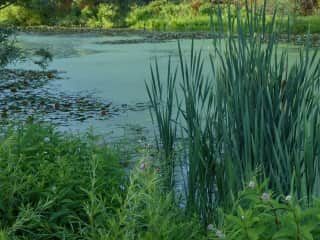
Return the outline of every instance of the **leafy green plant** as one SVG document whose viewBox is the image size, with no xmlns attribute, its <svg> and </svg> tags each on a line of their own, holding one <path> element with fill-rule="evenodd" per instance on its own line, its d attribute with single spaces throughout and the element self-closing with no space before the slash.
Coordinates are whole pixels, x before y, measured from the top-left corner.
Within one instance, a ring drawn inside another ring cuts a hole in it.
<svg viewBox="0 0 320 240">
<path fill-rule="evenodd" d="M 133 171 L 130 177 L 129 183 L 126 187 L 127 191 L 125 198 L 122 199 L 121 207 L 118 209 L 116 217 L 109 220 L 110 230 L 109 234 L 101 239 L 145 239 L 143 240 L 152 239 L 156 240 L 167 239 L 206 239 L 204 231 L 196 218 L 185 215 L 183 209 L 179 208 L 175 203 L 172 193 L 164 192 L 162 190 L 161 176 L 159 175 L 158 168 L 151 160 L 143 159 Z"/>
<path fill-rule="evenodd" d="M 285 196 L 281 195 L 274 195 L 272 192 L 266 191 L 266 186 L 257 185 L 255 181 L 251 181 L 244 191 L 240 192 L 239 197 L 234 205 L 233 212 L 226 214 L 224 224 L 225 228 L 220 230 L 226 239 L 231 240 L 236 239 L 251 240 L 255 239 L 259 240 L 276 239 L 298 239 L 302 240 L 311 239 L 317 239 L 320 237 L 319 226 L 320 210 L 318 200 L 313 207 L 305 208 L 301 208 L 298 201 L 290 195 Z M 213 229 L 211 236 L 215 239 L 219 239 L 216 233 L 217 229 Z"/>
<path fill-rule="evenodd" d="M 113 196 L 117 193 L 121 193 L 118 187 L 124 183 L 123 173 L 119 165 L 117 155 L 109 149 L 96 144 L 96 139 L 90 136 L 86 138 L 81 138 L 74 136 L 64 136 L 56 132 L 54 128 L 37 125 L 30 125 L 7 131 L 4 138 L 0 140 L 0 166 L 1 170 L 0 181 L 1 192 L 0 197 L 0 229 L 5 229 L 9 239 L 95 239 L 99 236 L 101 231 L 107 232 L 105 223 L 107 218 L 114 214 L 114 210 L 119 204 Z"/>
</svg>

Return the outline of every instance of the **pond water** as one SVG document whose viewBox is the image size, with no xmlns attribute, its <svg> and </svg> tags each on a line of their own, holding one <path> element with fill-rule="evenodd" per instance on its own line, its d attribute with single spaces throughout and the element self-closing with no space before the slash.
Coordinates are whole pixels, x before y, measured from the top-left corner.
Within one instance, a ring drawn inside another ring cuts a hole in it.
<svg viewBox="0 0 320 240">
<path fill-rule="evenodd" d="M 148 101 L 145 86 L 145 80 L 148 80 L 150 76 L 150 65 L 156 57 L 159 62 L 161 72 L 166 72 L 168 56 L 173 56 L 173 61 L 177 61 L 178 51 L 176 40 L 154 43 L 140 43 L 131 40 L 139 40 L 140 36 L 109 36 L 94 34 L 25 34 L 18 34 L 17 38 L 23 49 L 32 50 L 43 48 L 47 49 L 53 54 L 54 58 L 49 68 L 61 71 L 61 79 L 48 83 L 53 91 L 61 91 L 72 94 L 81 92 L 105 100 L 117 106 L 122 106 L 122 111 L 110 118 L 101 120 L 93 119 L 82 121 L 71 122 L 59 127 L 63 130 L 74 132 L 80 131 L 81 132 L 91 127 L 96 132 L 105 136 L 110 136 L 110 138 L 127 137 L 133 132 L 143 135 L 147 135 L 152 132 L 152 125 L 148 108 L 146 107 Z M 209 51 L 212 45 L 211 40 L 196 40 L 195 44 L 197 48 L 201 48 L 205 51 Z M 14 66 L 16 68 L 31 69 L 40 69 L 31 62 L 28 61 L 23 63 L 19 63 Z M 181 40 L 181 45 L 184 52 L 190 53 L 191 40 Z M 129 40 L 131 43 L 124 43 L 124 40 Z"/>
<path fill-rule="evenodd" d="M 49 69 L 55 69 L 62 72 L 61 75 L 62 79 L 49 82 L 50 87 L 56 91 L 63 91 L 71 94 L 78 93 L 90 94 L 96 97 L 112 103 L 113 105 L 122 106 L 122 111 L 112 117 L 102 120 L 91 119 L 80 122 L 69 122 L 65 125 L 59 127 L 63 130 L 75 132 L 79 131 L 81 132 L 91 127 L 95 132 L 112 137 L 120 137 L 132 134 L 132 131 L 140 134 L 149 134 L 152 130 L 152 124 L 148 108 L 146 107 L 148 100 L 144 82 L 150 78 L 150 65 L 157 57 L 160 67 L 160 71 L 166 72 L 168 56 L 171 56 L 177 60 L 178 50 L 176 40 L 154 43 L 137 43 L 131 40 L 139 40 L 140 36 L 107 36 L 95 34 L 29 34 L 23 33 L 18 35 L 17 39 L 22 48 L 28 50 L 33 50 L 41 48 L 48 49 L 54 56 L 53 62 L 50 64 Z M 16 63 L 13 68 L 32 69 L 39 70 L 38 66 L 31 61 L 20 63 Z M 211 40 L 196 40 L 196 47 L 206 49 L 211 46 Z M 188 53 L 190 50 L 191 40 L 181 40 L 183 50 Z M 124 43 L 124 40 L 129 40 L 131 43 Z"/>
</svg>

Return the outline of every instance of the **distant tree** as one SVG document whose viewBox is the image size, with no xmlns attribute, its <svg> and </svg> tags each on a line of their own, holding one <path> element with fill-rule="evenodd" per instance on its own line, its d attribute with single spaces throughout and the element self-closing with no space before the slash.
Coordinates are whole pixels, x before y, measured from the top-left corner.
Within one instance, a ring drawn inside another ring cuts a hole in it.
<svg viewBox="0 0 320 240">
<path fill-rule="evenodd" d="M 15 43 L 17 43 L 12 39 L 12 35 L 13 33 L 10 29 L 6 29 L 0 28 L 0 69 L 5 67 L 7 65 L 17 60 L 22 59 L 22 54 L 21 50 L 17 47 Z"/>
<path fill-rule="evenodd" d="M 314 9 L 318 7 L 318 0 L 301 0 L 301 7 L 303 14 L 307 15 L 312 13 Z"/>
<path fill-rule="evenodd" d="M 8 6 L 17 2 L 17 0 L 0 0 L 0 10 L 6 7 L 8 7 Z"/>
</svg>

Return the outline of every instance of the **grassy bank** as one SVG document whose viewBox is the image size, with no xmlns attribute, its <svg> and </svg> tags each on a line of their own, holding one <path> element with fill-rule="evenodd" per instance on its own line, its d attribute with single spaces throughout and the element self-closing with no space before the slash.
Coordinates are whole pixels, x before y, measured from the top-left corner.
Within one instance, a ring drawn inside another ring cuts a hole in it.
<svg viewBox="0 0 320 240">
<path fill-rule="evenodd" d="M 0 196 L 0 239 L 5 240 L 14 239 L 19 240 L 58 239 L 123 240 L 138 239 L 173 240 L 196 239 L 244 239 L 280 239 L 284 236 L 291 239 L 319 239 L 320 204 L 303 210 L 297 200 L 290 196 L 276 195 L 269 191 L 264 183 L 260 185 L 253 178 L 239 194 L 239 198 L 234 201 L 233 210 L 226 212 L 220 211 L 221 220 L 219 224 L 209 223 L 204 227 L 197 217 L 186 212 L 186 208 L 177 205 L 174 194 L 164 190 L 164 183 L 157 158 L 151 157 L 150 149 L 140 148 L 142 157 L 128 173 L 124 171 L 120 161 L 124 156 L 113 147 L 99 144 L 97 136 L 75 136 L 59 133 L 53 127 L 36 124 L 21 126 L 1 131 L 0 142 L 1 191 Z"/>
<path fill-rule="evenodd" d="M 201 234 L 200 225 L 196 229 L 197 221 L 185 218 L 182 211 L 175 207 L 171 195 L 165 196 L 161 195 L 160 181 L 151 162 L 144 159 L 145 169 L 141 167 L 133 170 L 132 174 L 125 173 L 120 160 L 124 157 L 113 148 L 99 144 L 97 136 L 74 136 L 66 134 L 57 133 L 53 127 L 35 124 L 17 127 L 1 131 L 0 144 L 1 189 L 0 198 L 0 236 L 2 240 L 9 239 L 138 239 L 184 239 Z"/>
<path fill-rule="evenodd" d="M 26 7 L 12 5 L 0 11 L 0 24 L 9 25 L 24 27 L 37 26 L 51 26 L 59 28 L 67 27 L 95 29 L 127 28 L 140 30 L 163 31 L 207 31 L 214 30 L 211 25 L 219 25 L 218 18 L 214 16 L 221 14 L 225 20 L 228 14 L 228 9 L 226 5 L 222 5 L 219 11 L 220 6 L 208 3 L 204 3 L 198 8 L 194 8 L 192 1 L 176 4 L 165 1 L 159 0 L 153 1 L 147 5 L 132 5 L 126 16 L 120 24 L 115 19 L 116 13 L 115 6 L 108 4 L 100 4 L 93 9 L 86 7 L 82 9 L 78 8 L 72 9 L 68 12 L 61 14 L 57 13 L 50 17 L 44 16 L 39 12 L 25 8 Z M 282 14 L 285 19 L 289 13 L 291 19 L 290 24 L 291 33 L 298 34 L 302 34 L 310 31 L 310 33 L 320 33 L 320 15 L 316 13 L 310 16 L 300 16 L 292 14 L 289 10 L 286 11 L 282 10 Z M 245 6 L 242 6 L 242 17 L 245 18 Z M 271 13 L 266 19 L 269 24 L 272 18 Z M 235 6 L 232 6 L 231 11 L 235 16 Z M 280 24 L 282 17 L 279 16 L 277 20 Z M 213 14 L 213 19 L 209 16 Z"/>
</svg>

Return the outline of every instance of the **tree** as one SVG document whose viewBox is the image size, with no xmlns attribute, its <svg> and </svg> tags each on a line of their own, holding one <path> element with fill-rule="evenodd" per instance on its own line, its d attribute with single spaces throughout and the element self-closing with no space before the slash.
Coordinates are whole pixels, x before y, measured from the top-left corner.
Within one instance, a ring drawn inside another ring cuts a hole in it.
<svg viewBox="0 0 320 240">
<path fill-rule="evenodd" d="M 6 7 L 8 7 L 8 6 L 17 2 L 17 0 L 0 0 L 0 10 Z"/>
</svg>

